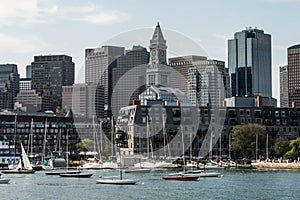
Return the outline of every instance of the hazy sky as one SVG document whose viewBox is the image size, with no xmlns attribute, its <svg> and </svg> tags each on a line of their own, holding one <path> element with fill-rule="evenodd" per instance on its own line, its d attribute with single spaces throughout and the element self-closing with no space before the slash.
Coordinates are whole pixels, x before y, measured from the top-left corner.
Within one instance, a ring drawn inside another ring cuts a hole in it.
<svg viewBox="0 0 300 200">
<path fill-rule="evenodd" d="M 272 35 L 273 53 L 273 96 L 279 99 L 279 66 L 286 64 L 286 48 L 300 42 L 299 26 L 300 12 L 300 0 L 254 0 L 250 1 L 236 0 L 209 0 L 173 1 L 154 0 L 150 1 L 134 0 L 112 0 L 106 1 L 80 0 L 27 0 L 23 1 L 17 0 L 0 0 L 0 63 L 14 63 L 18 65 L 21 77 L 25 77 L 25 66 L 33 61 L 33 55 L 64 54 L 72 56 L 76 66 L 76 79 L 78 83 L 84 80 L 82 73 L 84 68 L 84 48 L 98 47 L 106 41 L 124 32 L 134 30 L 154 27 L 159 20 L 164 33 L 164 29 L 176 31 L 189 38 L 201 46 L 210 58 L 227 61 L 227 40 L 233 38 L 233 34 L 250 26 L 259 28 Z M 149 37 L 144 40 L 149 41 Z"/>
</svg>

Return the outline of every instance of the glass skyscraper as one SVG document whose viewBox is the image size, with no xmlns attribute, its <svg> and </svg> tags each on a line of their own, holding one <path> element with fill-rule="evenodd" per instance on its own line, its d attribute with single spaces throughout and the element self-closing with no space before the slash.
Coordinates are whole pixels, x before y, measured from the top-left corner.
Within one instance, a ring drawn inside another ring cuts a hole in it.
<svg viewBox="0 0 300 200">
<path fill-rule="evenodd" d="M 240 32 L 236 32 L 234 35 L 234 39 L 228 40 L 228 64 L 231 83 L 232 96 L 245 97 L 251 97 L 258 96 L 272 98 L 272 81 L 271 74 L 272 76 L 271 57 L 271 34 L 265 34 L 263 30 L 261 30 L 254 28 L 248 28 Z"/>
</svg>

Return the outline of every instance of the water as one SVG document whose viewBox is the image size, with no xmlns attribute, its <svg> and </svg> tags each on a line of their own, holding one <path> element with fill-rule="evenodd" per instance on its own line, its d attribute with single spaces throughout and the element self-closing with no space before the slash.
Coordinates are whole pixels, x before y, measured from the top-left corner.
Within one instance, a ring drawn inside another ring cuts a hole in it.
<svg viewBox="0 0 300 200">
<path fill-rule="evenodd" d="M 117 176 L 120 172 L 108 170 L 99 170 L 97 171 L 87 171 L 94 174 L 91 178 L 64 178 L 57 176 L 46 176 L 43 172 L 39 172 L 29 175 L 12 175 L 4 174 L 3 177 L 12 179 L 10 184 L 0 185 L 0 199 L 6 200 L 48 199 L 62 200 L 67 199 L 107 199 L 111 200 L 118 199 L 161 199 L 165 200 L 170 199 L 220 199 L 224 200 L 229 199 L 288 199 L 300 199 L 300 187 L 299 183 L 300 177 L 300 171 L 290 170 L 276 170 L 222 171 L 223 176 L 220 178 L 203 178 L 199 181 L 195 182 L 166 181 L 162 180 L 162 176 L 169 173 L 165 171 L 140 174 L 123 174 L 125 178 L 139 179 L 138 185 L 106 185 L 96 184 L 96 180 L 101 176 Z"/>
</svg>

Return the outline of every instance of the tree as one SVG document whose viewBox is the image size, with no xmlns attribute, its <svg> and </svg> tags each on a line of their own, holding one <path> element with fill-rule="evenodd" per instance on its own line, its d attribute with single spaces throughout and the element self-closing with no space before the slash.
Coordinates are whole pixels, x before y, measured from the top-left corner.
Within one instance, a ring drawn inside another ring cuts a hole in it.
<svg viewBox="0 0 300 200">
<path fill-rule="evenodd" d="M 285 138 L 279 138 L 276 142 L 274 146 L 275 150 L 275 156 L 279 158 L 284 156 L 290 149 L 289 144 L 290 144 L 289 140 L 288 140 Z"/>
<path fill-rule="evenodd" d="M 86 158 L 86 152 L 89 150 L 93 149 L 94 143 L 91 139 L 87 138 L 83 138 L 85 139 L 81 140 L 81 142 L 77 143 L 76 146 L 79 152 L 84 152 Z"/>
<path fill-rule="evenodd" d="M 261 149 L 265 149 L 267 132 L 266 127 L 258 124 L 248 124 L 244 125 L 238 125 L 234 127 L 233 128 L 231 132 L 232 141 L 232 145 L 233 149 L 235 149 L 241 151 L 243 155 L 243 157 L 249 157 L 248 151 L 252 151 L 256 149 L 256 134 L 258 137 L 258 148 Z"/>
<path fill-rule="evenodd" d="M 297 160 L 298 158 L 299 156 L 300 158 L 300 138 L 298 138 L 294 140 L 291 140 L 289 145 L 290 149 L 291 150 L 287 152 L 284 156 L 284 157 L 288 159 Z"/>
</svg>

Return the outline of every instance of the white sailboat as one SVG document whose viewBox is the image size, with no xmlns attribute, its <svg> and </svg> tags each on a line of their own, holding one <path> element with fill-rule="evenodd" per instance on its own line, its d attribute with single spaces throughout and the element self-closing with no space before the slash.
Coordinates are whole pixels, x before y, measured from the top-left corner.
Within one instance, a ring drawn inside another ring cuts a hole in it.
<svg viewBox="0 0 300 200">
<path fill-rule="evenodd" d="M 2 170 L 2 173 L 25 173 L 25 174 L 29 173 L 33 173 L 36 171 L 34 170 L 33 170 L 27 155 L 21 142 L 21 160 L 20 160 L 18 165 L 15 169 L 9 170 Z"/>
</svg>

